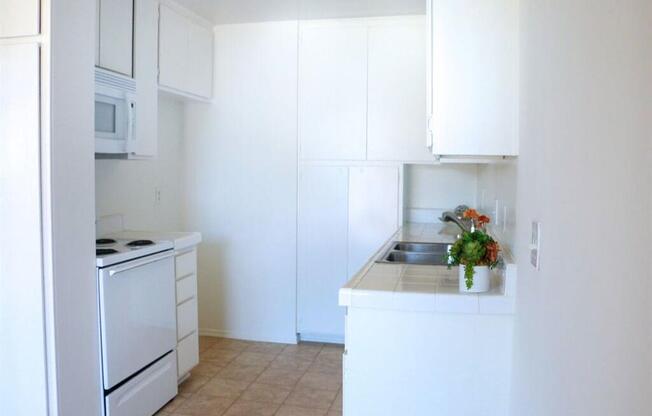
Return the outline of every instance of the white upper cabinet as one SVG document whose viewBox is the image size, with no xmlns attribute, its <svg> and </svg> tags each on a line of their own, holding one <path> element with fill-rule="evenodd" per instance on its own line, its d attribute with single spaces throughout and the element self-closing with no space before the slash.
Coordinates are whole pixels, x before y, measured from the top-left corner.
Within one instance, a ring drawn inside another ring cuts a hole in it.
<svg viewBox="0 0 652 416">
<path fill-rule="evenodd" d="M 364 21 L 353 19 L 349 21 L 334 21 L 302 22 L 300 29 L 299 64 L 299 131 L 300 157 L 305 160 L 364 160 L 366 155 L 367 43 L 367 29 Z"/>
<path fill-rule="evenodd" d="M 169 87 L 183 89 L 186 75 L 185 71 L 186 63 L 181 57 L 186 53 L 188 42 L 187 23 L 185 18 L 165 5 L 160 5 L 159 30 L 159 84 Z"/>
<path fill-rule="evenodd" d="M 427 122 L 426 99 L 426 75 L 423 70 L 426 64 L 426 19 L 422 16 L 398 16 L 392 17 L 328 20 L 301 22 L 299 54 L 299 130 L 300 158 L 305 161 L 375 161 L 430 162 L 435 160 L 424 141 L 424 130 Z"/>
<path fill-rule="evenodd" d="M 98 30 L 99 54 L 96 58 L 96 64 L 100 67 L 129 76 L 133 76 L 133 44 L 134 22 L 134 0 L 99 0 L 99 23 Z"/>
<path fill-rule="evenodd" d="M 430 69 L 431 74 L 429 110 L 432 115 L 431 126 L 432 133 L 431 140 L 433 153 L 437 155 L 486 156 L 518 155 L 519 47 L 518 41 L 519 25 L 519 0 L 429 0 L 431 56 Z"/>
<path fill-rule="evenodd" d="M 192 19 L 167 6 L 162 4 L 160 8 L 159 33 L 159 84 L 163 89 L 189 97 L 211 98 L 213 81 L 213 33 L 211 29 L 196 22 Z"/>
<path fill-rule="evenodd" d="M 191 67 L 189 68 L 188 87 L 189 92 L 196 95 L 207 98 L 212 96 L 213 68 L 213 31 L 200 25 L 191 24 L 188 29 L 188 51 Z"/>
<path fill-rule="evenodd" d="M 40 0 L 0 0 L 0 38 L 5 38 L 23 36 L 37 35 L 40 31 L 39 25 L 40 17 Z"/>
<path fill-rule="evenodd" d="M 157 155 L 158 145 L 158 102 L 157 67 L 158 53 L 157 48 L 158 36 L 158 4 L 156 0 L 136 0 L 135 4 L 134 47 L 134 77 L 136 81 L 136 98 L 137 104 L 135 130 L 135 140 L 130 158 L 149 158 Z"/>
<path fill-rule="evenodd" d="M 426 19 L 422 16 L 410 16 L 372 20 L 369 26 L 368 57 L 368 137 L 367 156 L 369 160 L 408 161 L 433 161 L 434 157 L 427 148 L 423 133 L 427 122 L 426 109 L 426 75 L 423 70 L 426 65 Z"/>
</svg>

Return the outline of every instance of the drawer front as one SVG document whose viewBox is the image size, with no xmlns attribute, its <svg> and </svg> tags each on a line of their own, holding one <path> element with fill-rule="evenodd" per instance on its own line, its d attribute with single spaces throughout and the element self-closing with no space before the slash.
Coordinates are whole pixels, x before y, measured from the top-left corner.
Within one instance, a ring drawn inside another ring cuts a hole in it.
<svg viewBox="0 0 652 416">
<path fill-rule="evenodd" d="M 180 305 L 177 306 L 177 340 L 180 340 L 193 332 L 196 332 L 198 328 L 197 315 L 197 302 L 196 297 Z"/>
<path fill-rule="evenodd" d="M 178 379 L 184 376 L 199 363 L 198 338 L 198 333 L 194 332 L 179 342 L 177 349 L 178 373 Z"/>
<path fill-rule="evenodd" d="M 187 301 L 192 298 L 196 298 L 197 294 L 197 283 L 196 274 L 191 275 L 181 279 L 176 282 L 176 300 L 178 305 Z"/>
<path fill-rule="evenodd" d="M 182 254 L 176 256 L 176 278 L 179 279 L 187 276 L 191 274 L 195 274 L 197 266 L 197 255 L 196 250 L 192 250 L 192 251 Z"/>
<path fill-rule="evenodd" d="M 106 416 L 119 416 L 150 415 L 155 413 L 177 394 L 176 353 L 173 351 L 110 394 L 105 398 Z"/>
</svg>

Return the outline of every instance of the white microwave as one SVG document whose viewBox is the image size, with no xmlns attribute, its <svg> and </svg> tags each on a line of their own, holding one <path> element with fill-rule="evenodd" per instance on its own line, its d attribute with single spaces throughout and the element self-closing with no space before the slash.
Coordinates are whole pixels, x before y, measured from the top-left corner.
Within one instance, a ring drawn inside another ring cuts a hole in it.
<svg viewBox="0 0 652 416">
<path fill-rule="evenodd" d="M 95 72 L 95 153 L 104 154 L 126 154 L 132 151 L 135 139 L 136 101 L 136 83 L 134 79 L 107 71 L 96 67 Z"/>
</svg>

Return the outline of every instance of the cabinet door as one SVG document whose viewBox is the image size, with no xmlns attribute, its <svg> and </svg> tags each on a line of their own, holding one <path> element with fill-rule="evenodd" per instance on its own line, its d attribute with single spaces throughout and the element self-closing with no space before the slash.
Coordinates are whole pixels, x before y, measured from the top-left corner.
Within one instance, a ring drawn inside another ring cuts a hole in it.
<svg viewBox="0 0 652 416">
<path fill-rule="evenodd" d="M 338 307 L 338 290 L 348 280 L 347 269 L 347 219 L 348 169 L 344 167 L 300 167 L 299 180 L 298 232 L 298 255 L 297 259 L 298 273 L 298 332 L 309 339 L 317 339 L 342 340 L 344 332 L 344 308 Z"/>
<path fill-rule="evenodd" d="M 0 38 L 6 38 L 11 37 L 37 35 L 40 31 L 39 27 L 40 11 L 40 0 L 0 0 Z"/>
<path fill-rule="evenodd" d="M 3 385 L 0 395 L 0 406 L 7 415 L 30 414 L 47 414 L 47 403 L 43 395 L 37 393 L 46 390 L 46 375 L 44 362 L 33 357 L 45 357 L 44 343 L 43 290 L 41 253 L 40 154 L 39 62 L 39 45 L 25 43 L 16 45 L 0 45 L 0 316 L 0 332 L 2 336 L 2 376 L 14 381 Z"/>
<path fill-rule="evenodd" d="M 133 74 L 132 62 L 133 54 L 133 0 L 100 0 L 100 34 L 99 41 L 100 45 L 99 58 L 100 67 L 110 70 L 129 76 Z"/>
<path fill-rule="evenodd" d="M 408 161 L 433 161 L 434 157 L 428 149 L 424 135 L 426 128 L 426 75 L 424 71 L 426 64 L 426 20 L 422 17 L 400 17 L 380 20 L 370 24 L 369 30 L 368 65 L 368 142 L 367 155 L 369 160 Z"/>
<path fill-rule="evenodd" d="M 180 15 L 165 5 L 160 5 L 159 38 L 159 84 L 168 87 L 180 90 L 184 90 L 184 80 L 187 75 L 185 72 L 186 68 L 186 61 L 185 57 L 188 44 L 188 23 L 186 18 Z"/>
<path fill-rule="evenodd" d="M 348 276 L 350 277 L 357 273 L 397 230 L 399 226 L 399 205 L 400 173 L 398 167 L 351 167 L 349 174 L 348 196 Z"/>
<path fill-rule="evenodd" d="M 212 75 L 213 59 L 213 32 L 207 28 L 194 24 L 190 24 L 188 28 L 188 57 L 187 61 L 190 65 L 186 76 L 188 81 L 187 90 L 191 93 L 203 97 L 208 98 L 212 96 Z"/>
<path fill-rule="evenodd" d="M 100 20 L 101 0 L 95 0 L 96 5 L 95 26 L 95 66 L 100 66 Z"/>
<path fill-rule="evenodd" d="M 300 29 L 299 64 L 299 124 L 300 158 L 310 160 L 364 160 L 366 156 L 367 42 L 366 23 L 355 20 L 351 22 L 316 22 L 303 23 Z"/>
<path fill-rule="evenodd" d="M 158 36 L 158 3 L 154 0 L 139 0 L 135 3 L 134 36 L 134 77 L 136 81 L 136 97 L 137 103 L 135 132 L 136 138 L 130 158 L 149 158 L 157 155 L 158 147 L 158 95 L 157 72 L 158 52 L 157 48 Z"/>
<path fill-rule="evenodd" d="M 432 0 L 432 74 L 434 153 L 442 155 L 466 155 L 493 156 L 518 154 L 518 30 L 519 0 Z"/>
</svg>

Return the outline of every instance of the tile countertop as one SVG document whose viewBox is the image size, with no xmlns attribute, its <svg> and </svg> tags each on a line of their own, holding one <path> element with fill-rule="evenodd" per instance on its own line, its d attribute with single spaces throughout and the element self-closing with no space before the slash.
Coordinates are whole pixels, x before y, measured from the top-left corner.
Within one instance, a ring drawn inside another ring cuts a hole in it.
<svg viewBox="0 0 652 416">
<path fill-rule="evenodd" d="M 157 232 L 147 231 L 126 230 L 108 234 L 102 237 L 110 237 L 126 239 L 140 239 L 165 240 L 173 242 L 175 250 L 183 250 L 198 245 L 202 240 L 202 235 L 198 232 Z"/>
<path fill-rule="evenodd" d="M 398 230 L 388 241 L 370 260 L 339 292 L 339 305 L 345 307 L 396 310 L 411 312 L 454 313 L 471 314 L 513 314 L 515 304 L 516 266 L 509 255 L 504 255 L 504 265 L 494 270 L 492 278 L 492 289 L 488 292 L 477 294 L 461 294 L 458 289 L 458 270 L 456 266 L 450 270 L 445 266 L 431 266 L 375 263 L 376 259 L 384 253 L 394 241 L 423 242 L 455 242 L 455 227 L 447 224 L 426 224 L 408 223 Z"/>
</svg>

